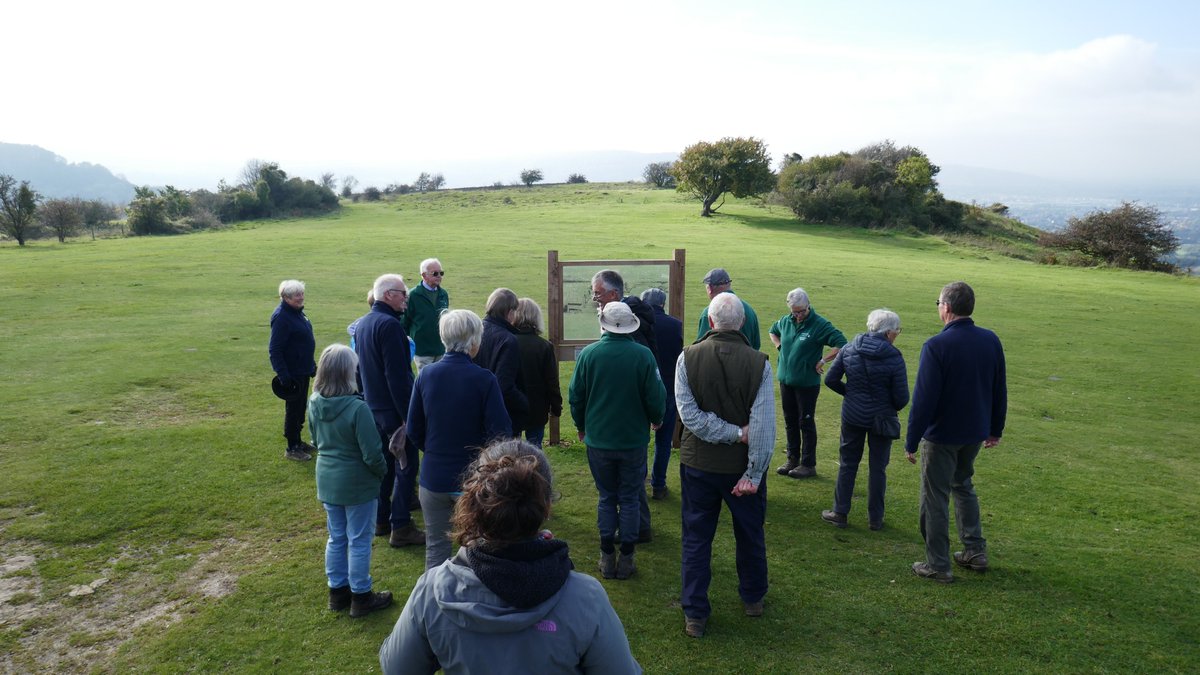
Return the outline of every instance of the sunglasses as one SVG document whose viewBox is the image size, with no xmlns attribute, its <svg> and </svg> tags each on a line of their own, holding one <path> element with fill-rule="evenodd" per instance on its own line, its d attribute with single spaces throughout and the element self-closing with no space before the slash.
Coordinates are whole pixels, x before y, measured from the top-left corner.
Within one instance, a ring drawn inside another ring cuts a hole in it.
<svg viewBox="0 0 1200 675">
<path fill-rule="evenodd" d="M 444 271 L 438 271 L 434 272 L 427 272 L 422 274 L 427 274 L 431 276 L 438 277 L 443 277 L 445 273 Z"/>
</svg>

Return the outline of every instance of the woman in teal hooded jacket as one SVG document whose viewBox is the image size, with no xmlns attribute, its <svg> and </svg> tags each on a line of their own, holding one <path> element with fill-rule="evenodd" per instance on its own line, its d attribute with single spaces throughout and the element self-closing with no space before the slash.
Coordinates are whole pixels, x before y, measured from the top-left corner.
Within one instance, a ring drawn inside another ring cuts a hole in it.
<svg viewBox="0 0 1200 675">
<path fill-rule="evenodd" d="M 351 617 L 358 617 L 391 604 L 391 592 L 374 593 L 369 571 L 376 508 L 380 483 L 386 469 L 381 440 L 370 409 L 357 393 L 357 355 L 342 344 L 332 344 L 322 352 L 317 368 L 313 393 L 308 402 L 308 417 L 311 431 L 319 453 L 316 466 L 317 496 L 326 510 L 329 535 L 325 553 L 325 566 L 328 579 L 330 610 L 340 610 L 349 607 Z"/>
</svg>

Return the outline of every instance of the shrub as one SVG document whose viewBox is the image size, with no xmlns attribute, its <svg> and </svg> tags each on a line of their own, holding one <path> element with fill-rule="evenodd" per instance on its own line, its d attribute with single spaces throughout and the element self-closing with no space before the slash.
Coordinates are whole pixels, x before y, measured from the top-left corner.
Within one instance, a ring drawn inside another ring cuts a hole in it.
<svg viewBox="0 0 1200 675">
<path fill-rule="evenodd" d="M 377 188 L 372 186 L 364 189 L 363 192 L 363 196 L 366 201 L 379 201 L 381 198 L 381 191 Z"/>
<path fill-rule="evenodd" d="M 1041 238 L 1041 244 L 1078 252 L 1094 260 L 1125 268 L 1144 270 L 1174 271 L 1177 267 L 1163 258 L 1178 249 L 1179 239 L 1163 219 L 1161 211 L 1152 206 L 1123 201 L 1121 206 L 1109 211 L 1095 211 L 1082 218 L 1069 218 L 1067 228 L 1060 233 L 1048 233 Z"/>
<path fill-rule="evenodd" d="M 587 178 L 582 174 L 577 173 L 573 173 L 568 176 L 566 183 L 571 184 L 583 184 L 588 182 Z"/>
</svg>

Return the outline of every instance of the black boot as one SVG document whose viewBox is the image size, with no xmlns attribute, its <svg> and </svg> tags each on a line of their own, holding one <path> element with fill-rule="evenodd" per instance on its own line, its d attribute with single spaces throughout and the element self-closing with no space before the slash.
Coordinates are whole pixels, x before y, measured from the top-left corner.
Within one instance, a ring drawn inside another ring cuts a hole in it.
<svg viewBox="0 0 1200 675">
<path fill-rule="evenodd" d="M 392 601 L 392 593 L 387 591 L 378 593 L 371 591 L 364 593 L 356 593 L 352 594 L 352 599 L 349 613 L 351 618 L 358 618 L 366 615 L 374 611 L 385 608 L 391 605 Z"/>
<path fill-rule="evenodd" d="M 352 594 L 349 586 L 329 589 L 329 609 L 335 611 L 345 610 L 351 606 L 352 600 Z"/>
</svg>

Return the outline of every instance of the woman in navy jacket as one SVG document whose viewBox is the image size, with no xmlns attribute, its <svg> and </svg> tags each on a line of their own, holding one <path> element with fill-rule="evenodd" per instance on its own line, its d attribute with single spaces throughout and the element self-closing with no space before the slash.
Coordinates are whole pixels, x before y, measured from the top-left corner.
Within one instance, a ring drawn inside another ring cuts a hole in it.
<svg viewBox="0 0 1200 675">
<path fill-rule="evenodd" d="M 407 418 L 407 435 L 425 455 L 420 465 L 419 496 L 426 527 L 426 570 L 439 565 L 450 557 L 452 548 L 448 533 L 455 502 L 461 494 L 463 473 L 482 448 L 495 439 L 508 436 L 512 428 L 497 379 L 490 371 L 473 363 L 470 358 L 479 350 L 484 323 L 470 310 L 451 310 L 443 313 L 438 323 L 438 332 L 446 351 L 442 359 L 423 368 L 414 387 Z"/>
<path fill-rule="evenodd" d="M 315 448 L 301 440 L 301 432 L 305 419 L 305 410 L 310 378 L 317 372 L 314 358 L 315 340 L 311 324 L 304 313 L 305 284 L 298 280 L 284 280 L 279 287 L 280 303 L 271 316 L 269 350 L 270 363 L 278 378 L 281 395 L 285 402 L 284 436 L 288 444 L 285 453 L 286 458 L 298 461 L 310 460 Z"/>
<path fill-rule="evenodd" d="M 898 412 L 909 403 L 906 368 L 902 353 L 892 345 L 901 331 L 900 319 L 895 312 L 879 308 L 870 313 L 867 320 L 867 333 L 857 335 L 854 340 L 839 351 L 825 377 L 825 385 L 843 396 L 840 448 L 840 466 L 834 494 L 833 508 L 822 512 L 822 518 L 837 527 L 846 527 L 855 480 L 866 440 L 869 450 L 868 509 L 869 528 L 873 530 L 881 529 L 884 521 L 884 499 L 886 488 L 886 473 L 893 437 L 877 433 L 873 429 L 877 416 L 894 419 L 895 431 L 899 432 Z"/>
</svg>

